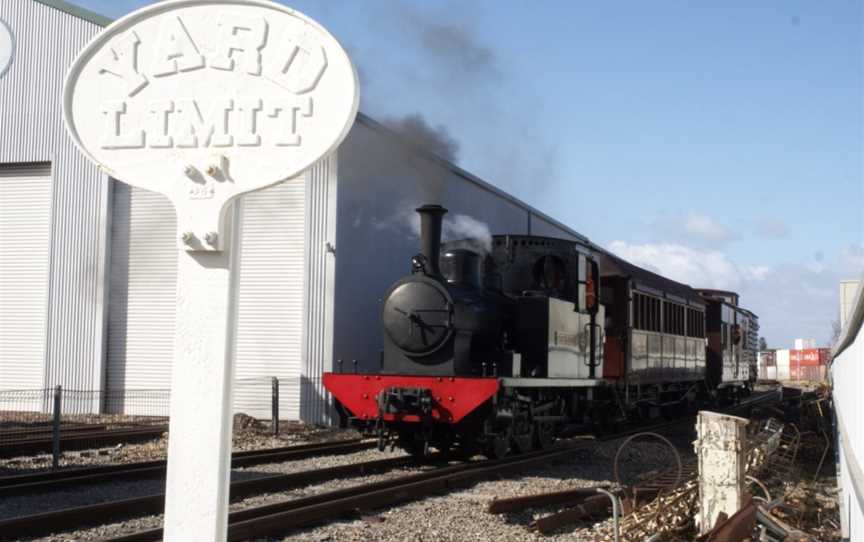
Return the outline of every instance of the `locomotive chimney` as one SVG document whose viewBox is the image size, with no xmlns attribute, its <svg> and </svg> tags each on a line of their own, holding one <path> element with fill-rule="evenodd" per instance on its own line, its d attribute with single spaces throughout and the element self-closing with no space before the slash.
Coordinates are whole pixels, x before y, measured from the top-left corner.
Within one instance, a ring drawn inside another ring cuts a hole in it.
<svg viewBox="0 0 864 542">
<path fill-rule="evenodd" d="M 423 205 L 415 210 L 420 214 L 421 222 L 420 236 L 421 242 L 421 254 L 426 257 L 428 264 L 427 272 L 432 275 L 440 275 L 439 261 L 440 253 L 443 216 L 448 210 L 439 205 Z"/>
</svg>

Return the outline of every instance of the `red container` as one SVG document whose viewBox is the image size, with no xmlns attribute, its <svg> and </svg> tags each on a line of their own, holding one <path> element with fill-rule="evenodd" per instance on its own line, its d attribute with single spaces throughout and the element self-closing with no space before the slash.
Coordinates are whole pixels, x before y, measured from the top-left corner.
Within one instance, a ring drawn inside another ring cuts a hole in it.
<svg viewBox="0 0 864 542">
<path fill-rule="evenodd" d="M 797 366 L 821 366 L 826 364 L 827 356 L 827 349 L 815 348 L 810 349 L 796 350 L 790 350 L 790 366 L 796 367 Z"/>
<path fill-rule="evenodd" d="M 823 366 L 812 366 L 804 365 L 800 366 L 793 365 L 790 369 L 790 380 L 797 381 L 824 381 L 826 376 L 826 368 Z"/>
</svg>

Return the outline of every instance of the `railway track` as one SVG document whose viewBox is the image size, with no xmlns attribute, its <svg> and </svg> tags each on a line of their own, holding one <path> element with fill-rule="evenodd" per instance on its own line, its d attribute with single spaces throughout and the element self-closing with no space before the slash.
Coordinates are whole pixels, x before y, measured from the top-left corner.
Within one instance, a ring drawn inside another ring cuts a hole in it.
<svg viewBox="0 0 864 542">
<path fill-rule="evenodd" d="M 82 449 L 80 448 L 99 446 L 157 438 L 168 430 L 167 426 L 154 426 L 108 430 L 102 429 L 95 430 L 88 428 L 61 432 L 60 441 L 62 450 Z M 33 453 L 51 452 L 53 445 L 53 437 L 49 434 L 38 434 L 10 440 L 0 441 L 0 457 Z"/>
<path fill-rule="evenodd" d="M 587 439 L 565 442 L 549 450 L 533 452 L 495 460 L 478 461 L 436 468 L 391 479 L 245 509 L 229 513 L 228 540 L 246 540 L 284 532 L 352 512 L 358 508 L 371 509 L 395 505 L 448 491 L 495 475 L 509 475 L 525 469 L 542 467 L 570 456 L 579 450 L 588 449 L 599 441 L 617 440 L 644 431 L 659 431 L 691 423 L 694 418 L 689 417 L 653 425 L 637 427 L 598 439 Z M 0 540 L 13 540 L 28 536 L 39 536 L 78 529 L 97 524 L 104 524 L 136 516 L 161 514 L 164 506 L 164 493 L 147 496 L 67 509 L 0 521 Z M 323 482 L 337 478 L 366 475 L 410 465 L 414 462 L 410 457 L 399 457 L 294 473 L 273 475 L 255 479 L 231 482 L 231 499 L 235 500 L 256 494 L 285 491 L 299 486 Z M 114 542 L 140 542 L 160 540 L 162 536 L 161 527 L 105 539 Z M 731 413 L 737 413 L 779 397 L 777 393 L 766 393 L 724 410 Z"/>
<path fill-rule="evenodd" d="M 0 540 L 18 540 L 25 537 L 37 537 L 111 522 L 138 516 L 161 514 L 164 508 L 164 492 L 145 496 L 18 517 L 0 521 Z M 231 482 L 230 497 L 234 500 L 263 493 L 284 491 L 305 485 L 325 482 L 335 478 L 367 475 L 411 464 L 414 460 L 408 456 L 388 458 L 358 463 L 304 471 L 288 474 L 277 474 L 249 480 Z"/>
<path fill-rule="evenodd" d="M 10 476 L 0 478 L 0 498 L 63 489 L 67 489 L 72 486 L 120 480 L 138 479 L 165 475 L 166 465 L 165 459 L 116 465 L 106 465 Z M 353 439 L 334 442 L 299 445 L 261 450 L 234 452 L 232 456 L 232 464 L 234 468 L 266 463 L 295 460 L 314 456 L 344 454 L 370 449 L 376 446 L 374 442 Z"/>
</svg>

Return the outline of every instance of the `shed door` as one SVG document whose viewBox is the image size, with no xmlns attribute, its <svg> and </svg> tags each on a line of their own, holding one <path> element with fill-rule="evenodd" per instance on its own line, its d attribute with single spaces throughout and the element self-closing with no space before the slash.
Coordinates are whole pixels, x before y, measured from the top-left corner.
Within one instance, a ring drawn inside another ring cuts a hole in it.
<svg viewBox="0 0 864 542">
<path fill-rule="evenodd" d="M 304 241 L 304 180 L 291 181 L 243 197 L 240 232 L 240 262 L 237 309 L 235 410 L 259 417 L 270 417 L 271 377 L 281 378 L 280 416 L 286 419 L 299 417 L 299 382 L 302 324 Z M 173 207 L 164 196 L 115 182 L 112 239 L 108 366 L 108 411 L 143 414 L 164 412 L 164 400 L 158 396 L 129 392 L 136 389 L 170 389 L 176 295 L 177 263 L 176 222 Z"/>
<path fill-rule="evenodd" d="M 109 303 L 107 381 L 108 394 L 105 407 L 108 411 L 135 414 L 164 414 L 164 405 L 153 404 L 145 394 L 125 393 L 129 390 L 169 389 L 172 362 L 177 270 L 176 220 L 173 206 L 165 196 L 114 181 L 111 251 L 111 269 Z"/>
<path fill-rule="evenodd" d="M 51 199 L 50 167 L 16 167 L 0 166 L 0 389 L 37 389 L 43 386 L 50 243 Z"/>
<path fill-rule="evenodd" d="M 235 409 L 256 417 L 269 417 L 271 410 L 271 377 L 280 378 L 280 418 L 298 420 L 303 319 L 305 181 L 300 178 L 244 196 L 241 213 L 240 272 L 235 360 L 236 368 Z"/>
</svg>

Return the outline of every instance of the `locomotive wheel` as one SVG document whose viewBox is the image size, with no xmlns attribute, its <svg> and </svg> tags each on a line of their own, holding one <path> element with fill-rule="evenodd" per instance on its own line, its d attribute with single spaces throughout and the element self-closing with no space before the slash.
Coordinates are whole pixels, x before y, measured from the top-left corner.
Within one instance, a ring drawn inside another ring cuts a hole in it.
<svg viewBox="0 0 864 542">
<path fill-rule="evenodd" d="M 490 435 L 486 435 L 486 442 L 484 446 L 484 455 L 490 459 L 496 459 L 503 458 L 510 451 L 511 441 L 511 435 L 509 430 L 498 434 Z"/>
<path fill-rule="evenodd" d="M 534 439 L 534 434 L 533 430 L 525 434 L 513 437 L 513 447 L 515 452 L 521 453 L 525 453 L 531 451 L 533 447 Z"/>
<path fill-rule="evenodd" d="M 554 425 L 549 423 L 536 422 L 534 429 L 534 440 L 533 438 L 534 449 L 541 450 L 551 447 L 555 439 Z"/>
</svg>

